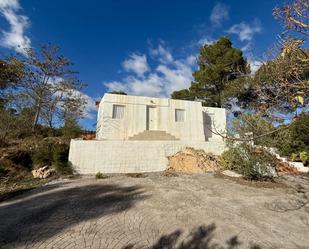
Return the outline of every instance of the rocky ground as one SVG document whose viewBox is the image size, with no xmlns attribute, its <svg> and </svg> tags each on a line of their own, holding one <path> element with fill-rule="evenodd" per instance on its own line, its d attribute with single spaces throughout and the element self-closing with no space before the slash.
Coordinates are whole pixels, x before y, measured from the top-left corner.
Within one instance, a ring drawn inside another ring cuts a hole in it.
<svg viewBox="0 0 309 249">
<path fill-rule="evenodd" d="M 271 183 L 264 185 L 237 182 L 210 174 L 185 175 L 179 174 L 168 177 L 159 173 L 144 175 L 118 175 L 103 179 L 94 179 L 94 176 L 84 178 L 65 180 L 58 180 L 0 203 L 0 248 L 166 248 L 256 248 L 309 248 L 309 178 L 305 176 L 286 177 L 278 183 Z"/>
</svg>

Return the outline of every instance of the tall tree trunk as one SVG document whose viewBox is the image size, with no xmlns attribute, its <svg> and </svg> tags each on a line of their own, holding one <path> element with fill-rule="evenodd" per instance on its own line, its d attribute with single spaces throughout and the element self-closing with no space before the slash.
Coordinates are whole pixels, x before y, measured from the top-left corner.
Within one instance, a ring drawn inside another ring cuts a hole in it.
<svg viewBox="0 0 309 249">
<path fill-rule="evenodd" d="M 35 114 L 32 127 L 32 131 L 34 131 L 36 126 L 38 122 L 41 109 L 41 101 L 39 101 L 41 100 L 37 101 L 37 103 L 35 107 Z"/>
</svg>

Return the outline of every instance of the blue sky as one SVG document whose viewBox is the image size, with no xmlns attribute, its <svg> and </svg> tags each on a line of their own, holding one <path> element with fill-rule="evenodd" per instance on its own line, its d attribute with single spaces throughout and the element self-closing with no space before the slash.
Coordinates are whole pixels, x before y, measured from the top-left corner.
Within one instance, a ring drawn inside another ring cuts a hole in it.
<svg viewBox="0 0 309 249">
<path fill-rule="evenodd" d="M 275 6 L 282 5 L 282 1 L 272 0 L 247 1 L 243 0 L 225 1 L 205 1 L 193 0 L 189 1 L 137 0 L 84 1 L 76 0 L 0 0 L 0 11 L 1 15 L 0 24 L 0 50 L 3 55 L 16 51 L 22 52 L 22 48 L 28 46 L 35 48 L 44 43 L 50 42 L 61 46 L 61 53 L 70 58 L 74 63 L 74 69 L 79 71 L 79 78 L 89 85 L 84 90 L 85 97 L 88 101 L 88 116 L 82 121 L 82 125 L 90 129 L 94 129 L 96 113 L 93 101 L 99 99 L 108 90 L 122 90 L 134 95 L 159 96 L 169 96 L 172 91 L 182 89 L 189 86 L 192 79 L 192 72 L 196 67 L 195 59 L 198 54 L 198 47 L 204 43 L 210 43 L 224 35 L 230 37 L 235 47 L 242 48 L 254 71 L 258 66 L 258 60 L 265 51 L 274 44 L 276 37 L 283 30 L 272 16 L 272 10 Z"/>
</svg>

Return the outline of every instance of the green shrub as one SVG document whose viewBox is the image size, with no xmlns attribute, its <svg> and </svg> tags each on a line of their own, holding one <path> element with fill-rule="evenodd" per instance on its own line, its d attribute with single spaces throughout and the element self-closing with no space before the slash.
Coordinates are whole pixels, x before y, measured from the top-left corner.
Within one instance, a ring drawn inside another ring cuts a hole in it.
<svg viewBox="0 0 309 249">
<path fill-rule="evenodd" d="M 66 144 L 55 144 L 53 145 L 52 156 L 52 163 L 54 166 L 57 172 L 64 174 L 72 174 L 72 169 L 68 163 L 69 146 Z"/>
<path fill-rule="evenodd" d="M 47 165 L 51 166 L 53 161 L 52 158 L 52 153 L 53 155 L 52 149 L 53 151 L 53 144 L 46 142 L 42 142 L 37 148 L 32 151 L 32 156 L 31 156 L 33 163 L 33 165 L 37 167 L 41 167 Z"/>
<path fill-rule="evenodd" d="M 36 167 L 41 167 L 45 165 L 54 166 L 57 172 L 63 174 L 70 174 L 72 173 L 72 169 L 68 162 L 69 145 L 65 144 L 61 144 L 53 142 L 44 142 L 38 146 L 32 153 L 32 157 L 33 163 Z"/>
<path fill-rule="evenodd" d="M 96 179 L 104 179 L 108 178 L 108 176 L 100 172 L 97 172 L 95 176 Z"/>
<path fill-rule="evenodd" d="M 221 165 L 227 169 L 232 170 L 240 174 L 241 174 L 250 179 L 260 179 L 266 177 L 273 177 L 274 167 L 276 163 L 276 159 L 274 156 L 262 149 L 256 149 L 249 145 L 245 144 L 240 144 L 232 147 L 221 155 Z"/>
<path fill-rule="evenodd" d="M 64 126 L 60 129 L 63 136 L 64 137 L 68 139 L 76 138 L 80 136 L 82 134 L 82 130 L 78 124 L 77 121 L 73 120 L 69 120 L 71 121 L 67 121 Z"/>
<path fill-rule="evenodd" d="M 299 154 L 297 153 L 292 153 L 290 157 L 293 162 L 295 162 L 300 161 Z"/>
<path fill-rule="evenodd" d="M 308 165 L 309 161 L 309 153 L 305 151 L 304 151 L 302 152 L 301 152 L 299 156 L 300 156 L 300 160 L 302 161 L 304 165 Z"/>
<path fill-rule="evenodd" d="M 288 128 L 280 130 L 276 135 L 274 139 L 274 146 L 278 148 L 280 155 L 286 156 L 290 156 L 293 153 L 299 154 L 300 152 L 305 151 L 309 151 L 309 114 L 303 114 L 298 117 Z"/>
</svg>

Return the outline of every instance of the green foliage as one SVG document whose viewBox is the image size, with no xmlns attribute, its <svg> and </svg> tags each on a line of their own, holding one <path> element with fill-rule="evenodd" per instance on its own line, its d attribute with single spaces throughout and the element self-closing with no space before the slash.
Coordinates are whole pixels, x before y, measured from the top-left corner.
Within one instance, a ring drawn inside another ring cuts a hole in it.
<svg viewBox="0 0 309 249">
<path fill-rule="evenodd" d="M 97 172 L 95 176 L 96 179 L 104 179 L 108 178 L 108 176 L 100 172 Z"/>
<path fill-rule="evenodd" d="M 260 179 L 264 177 L 272 177 L 272 170 L 276 163 L 276 158 L 269 153 L 262 149 L 258 150 L 249 145 L 245 144 L 241 144 L 239 145 L 230 147 L 229 150 L 225 151 L 221 156 L 221 162 L 223 166 L 227 169 L 232 170 L 240 174 L 241 174 L 250 179 Z"/>
<path fill-rule="evenodd" d="M 58 173 L 67 174 L 71 174 L 72 170 L 69 164 L 68 165 L 68 160 L 69 146 L 66 144 L 55 143 L 49 142 L 42 142 L 32 153 L 32 157 L 33 165 L 36 167 L 41 167 L 46 165 L 53 166 L 54 166 L 56 170 Z"/>
<path fill-rule="evenodd" d="M 259 115 L 253 114 L 247 113 L 249 114 L 242 114 L 237 116 L 237 118 L 234 118 L 230 132 L 233 133 L 238 134 L 241 138 L 252 137 L 255 145 L 260 145 L 271 147 L 275 146 L 274 138 L 275 134 L 270 133 L 272 132 L 276 129 L 272 124 L 272 123 L 267 120 L 263 118 Z M 264 135 L 265 133 L 269 133 L 269 135 L 265 136 Z"/>
<path fill-rule="evenodd" d="M 0 59 L 0 99 L 4 98 L 6 97 L 2 94 L 4 90 L 6 90 L 11 87 L 16 86 L 23 75 L 24 66 L 23 63 L 16 58 L 14 57 L 10 57 L 12 58 L 4 59 Z"/>
<path fill-rule="evenodd" d="M 190 100 L 194 99 L 194 98 L 193 94 L 191 97 L 191 92 L 187 89 L 181 89 L 183 90 L 175 91 L 171 94 L 171 98 L 174 99 Z"/>
<path fill-rule="evenodd" d="M 32 157 L 33 165 L 38 168 L 43 166 L 47 165 L 51 166 L 53 161 L 52 159 L 53 155 L 53 144 L 48 142 L 43 142 L 34 150 L 32 152 Z"/>
<path fill-rule="evenodd" d="M 238 91 L 246 83 L 240 79 L 241 75 L 249 73 L 249 66 L 245 58 L 244 58 L 241 50 L 232 47 L 232 43 L 229 38 L 221 37 L 219 40 L 210 45 L 206 44 L 200 48 L 200 54 L 197 61 L 199 69 L 193 73 L 194 79 L 189 90 L 186 89 L 172 93 L 172 97 L 181 99 L 196 98 L 201 99 L 205 102 L 204 104 L 208 106 L 220 107 L 230 98 L 235 96 L 235 92 L 227 88 L 234 80 L 238 79 L 237 84 Z"/>
<path fill-rule="evenodd" d="M 80 136 L 82 133 L 81 127 L 78 124 L 76 120 L 68 120 L 65 124 L 61 129 L 61 132 L 64 137 L 68 139 L 76 138 Z"/>
<path fill-rule="evenodd" d="M 57 172 L 64 174 L 72 174 L 72 169 L 69 165 L 68 162 L 69 146 L 66 144 L 59 144 L 53 146 L 52 157 L 52 162 Z"/>
<path fill-rule="evenodd" d="M 309 153 L 307 151 L 303 151 L 298 155 L 300 156 L 300 160 L 302 161 L 304 165 L 308 165 L 309 161 Z"/>
<path fill-rule="evenodd" d="M 260 98 L 253 99 L 252 104 L 253 108 L 262 112 L 267 115 L 266 110 L 283 114 L 291 114 L 291 112 L 295 112 L 298 108 L 303 108 L 308 104 L 309 74 L 309 62 L 308 58 L 309 54 L 309 49 L 303 49 L 301 45 L 303 43 L 293 39 L 288 39 L 284 43 L 278 56 L 272 60 L 267 61 L 264 65 L 261 66 L 254 76 L 254 80 L 257 91 L 260 92 Z"/>
<path fill-rule="evenodd" d="M 300 160 L 299 156 L 300 155 L 296 153 L 292 153 L 291 156 L 290 155 L 292 161 L 295 162 L 299 161 Z"/>
<path fill-rule="evenodd" d="M 276 135 L 274 139 L 275 143 L 275 147 L 277 147 L 281 155 L 285 156 L 289 156 L 293 153 L 299 154 L 300 152 L 305 151 L 309 151 L 309 114 L 304 114 L 297 117 L 297 118 L 289 127 L 285 129 L 281 129 Z"/>
</svg>

